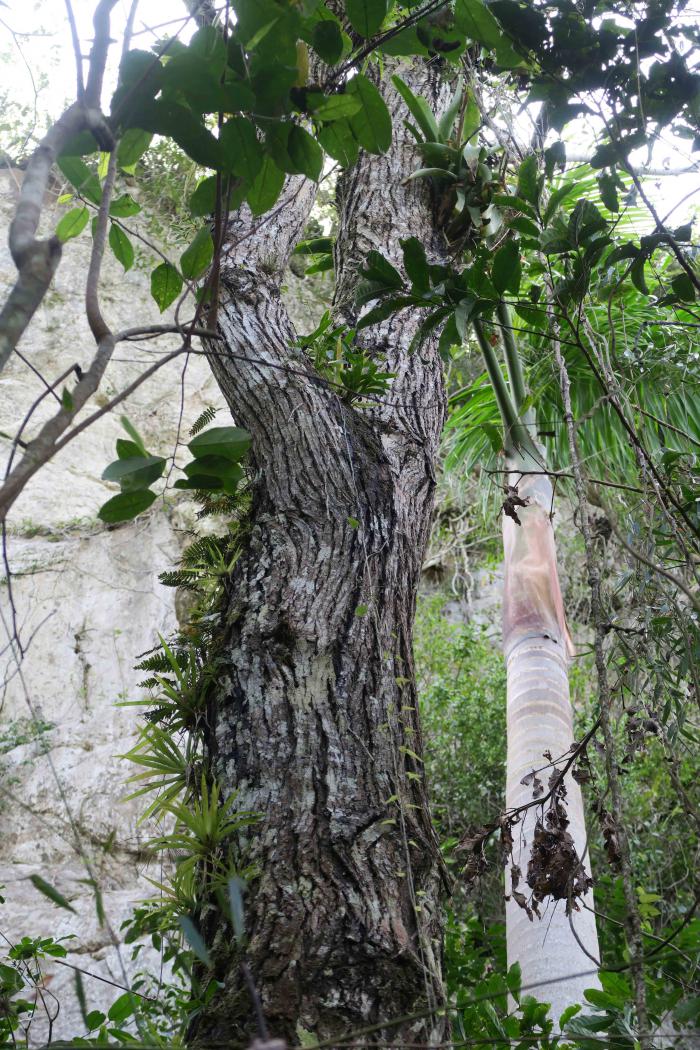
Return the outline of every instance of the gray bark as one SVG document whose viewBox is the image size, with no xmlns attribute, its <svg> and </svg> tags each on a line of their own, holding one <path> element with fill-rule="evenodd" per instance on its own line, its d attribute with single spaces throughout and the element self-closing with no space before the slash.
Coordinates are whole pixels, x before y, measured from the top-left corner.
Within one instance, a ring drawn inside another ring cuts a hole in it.
<svg viewBox="0 0 700 1050">
<path fill-rule="evenodd" d="M 301 179 L 290 179 L 278 208 L 260 220 L 243 211 L 231 223 L 222 272 L 219 324 L 229 352 L 212 356 L 212 367 L 237 423 L 251 431 L 254 467 L 253 529 L 231 580 L 220 688 L 211 712 L 210 750 L 214 773 L 227 794 L 237 790 L 241 808 L 257 812 L 261 821 L 250 830 L 245 857 L 261 871 L 245 898 L 248 954 L 271 1035 L 297 1042 L 301 1028 L 319 1040 L 444 1002 L 441 971 L 442 930 L 439 903 L 442 874 L 426 797 L 412 653 L 415 596 L 433 507 L 436 456 L 446 406 L 441 361 L 432 341 L 410 356 L 407 350 L 421 318 L 417 311 L 404 312 L 363 334 L 364 347 L 384 354 L 396 378 L 384 401 L 369 408 L 349 406 L 335 390 L 277 366 L 311 371 L 308 359 L 291 345 L 296 335 L 280 300 L 281 274 L 312 207 L 316 187 Z M 438 251 L 429 196 L 422 184 L 401 181 L 417 164 L 402 127 L 403 103 L 390 86 L 383 89 L 396 119 L 394 144 L 386 157 L 363 156 L 340 183 L 336 310 L 350 323 L 355 319 L 351 288 L 358 261 L 374 246 L 400 266 L 400 238 L 415 235 Z M 229 930 L 220 928 L 214 942 L 217 972 L 226 989 L 200 1016 L 193 1029 L 194 1043 L 223 1039 L 242 1044 L 252 1029 L 252 1013 Z M 389 1040 L 431 1042 L 445 1035 L 445 1018 L 431 1016 L 384 1030 Z M 436 99 L 442 92 L 426 67 L 412 72 L 415 89 Z"/>
</svg>

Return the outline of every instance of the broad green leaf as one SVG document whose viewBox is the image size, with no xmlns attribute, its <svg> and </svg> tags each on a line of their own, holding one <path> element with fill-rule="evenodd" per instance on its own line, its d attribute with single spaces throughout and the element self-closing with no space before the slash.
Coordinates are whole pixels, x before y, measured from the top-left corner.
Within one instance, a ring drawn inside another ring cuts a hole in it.
<svg viewBox="0 0 700 1050">
<path fill-rule="evenodd" d="M 323 167 L 323 153 L 315 139 L 303 128 L 298 125 L 292 125 L 289 134 L 287 148 L 290 159 L 298 172 L 305 175 L 313 181 L 318 181 Z"/>
<path fill-rule="evenodd" d="M 402 288 L 404 283 L 400 273 L 382 254 L 372 249 L 367 255 L 365 266 L 361 273 L 367 280 L 390 290 L 396 290 Z"/>
<path fill-rule="evenodd" d="M 566 162 L 566 151 L 565 142 L 558 140 L 544 151 L 545 165 L 545 175 L 548 180 L 553 178 L 554 171 L 557 166 L 564 170 Z"/>
<path fill-rule="evenodd" d="M 64 243 L 71 239 L 76 237 L 83 231 L 89 220 L 89 209 L 85 207 L 72 209 L 63 216 L 57 225 L 55 233 L 59 240 Z"/>
<path fill-rule="evenodd" d="M 694 302 L 696 295 L 696 289 L 689 275 L 685 273 L 681 273 L 672 278 L 671 282 L 671 286 L 675 294 L 682 300 L 688 302 Z"/>
<path fill-rule="evenodd" d="M 319 238 L 314 238 L 302 241 L 295 247 L 294 254 L 309 255 L 324 254 L 332 252 L 334 243 L 333 237 L 321 237 Z"/>
<path fill-rule="evenodd" d="M 506 976 L 506 983 L 509 991 L 515 1000 L 519 1002 L 520 994 L 520 990 L 522 982 L 522 975 L 520 963 L 516 962 L 508 969 Z"/>
<path fill-rule="evenodd" d="M 343 35 L 339 23 L 333 18 L 321 20 L 313 29 L 311 40 L 312 47 L 326 64 L 332 65 L 338 62 L 342 56 L 344 47 Z"/>
<path fill-rule="evenodd" d="M 116 442 L 116 448 L 118 459 L 127 459 L 135 457 L 147 458 L 147 454 L 144 449 L 134 442 L 119 438 Z"/>
<path fill-rule="evenodd" d="M 152 456 L 146 457 L 137 456 L 128 458 L 120 458 L 108 465 L 101 476 L 103 480 L 119 483 L 123 491 L 133 491 L 146 488 L 161 477 L 166 463 L 165 458 Z"/>
<path fill-rule="evenodd" d="M 537 240 L 540 234 L 540 230 L 536 224 L 526 217 L 521 215 L 513 219 L 509 220 L 507 224 L 509 228 L 516 230 L 524 236 Z"/>
<path fill-rule="evenodd" d="M 111 203 L 109 211 L 110 216 L 118 218 L 124 218 L 133 216 L 141 212 L 141 206 L 127 193 L 122 195 Z"/>
<path fill-rule="evenodd" d="M 177 270 L 169 263 L 164 262 L 154 269 L 151 274 L 151 293 L 161 313 L 177 298 L 183 288 L 183 281 Z"/>
<path fill-rule="evenodd" d="M 345 13 L 353 28 L 361 35 L 366 38 L 375 34 L 379 29 L 388 11 L 389 5 L 388 0 L 346 0 L 345 7 Z"/>
<path fill-rule="evenodd" d="M 108 238 L 110 247 L 117 260 L 120 262 L 126 272 L 130 269 L 134 261 L 134 249 L 129 238 L 123 230 L 116 223 L 111 223 Z"/>
<path fill-rule="evenodd" d="M 206 25 L 196 31 L 189 44 L 189 50 L 205 60 L 214 75 L 219 75 L 223 72 L 226 65 L 226 43 L 220 29 L 212 26 Z"/>
<path fill-rule="evenodd" d="M 108 1012 L 108 1019 L 114 1023 L 120 1023 L 135 1012 L 136 1002 L 134 995 L 129 992 L 125 992 L 113 1003 Z"/>
<path fill-rule="evenodd" d="M 347 92 L 358 97 L 361 103 L 361 109 L 349 119 L 350 126 L 360 145 L 370 153 L 378 154 L 385 153 L 391 145 L 392 133 L 391 119 L 385 103 L 377 89 L 365 75 L 357 74 L 347 85 Z"/>
<path fill-rule="evenodd" d="M 172 138 L 189 157 L 202 166 L 217 169 L 222 165 L 222 151 L 219 141 L 188 107 L 174 101 L 171 97 L 154 100 L 146 98 L 130 107 L 129 124 L 160 135 Z"/>
<path fill-rule="evenodd" d="M 436 142 L 440 141 L 440 134 L 436 119 L 426 101 L 422 97 L 416 96 L 397 74 L 392 77 L 392 82 L 403 99 L 427 141 Z"/>
<path fill-rule="evenodd" d="M 188 202 L 190 211 L 193 216 L 213 215 L 216 209 L 217 191 L 217 176 L 213 175 L 202 180 L 190 197 Z M 244 180 L 234 180 L 229 192 L 228 209 L 232 211 L 239 208 L 245 198 L 246 186 Z M 222 180 L 223 188 L 222 197 L 225 192 L 226 179 L 224 176 Z M 226 202 L 222 199 L 222 209 L 226 210 Z"/>
<path fill-rule="evenodd" d="M 254 125 L 247 117 L 235 116 L 228 120 L 222 128 L 220 137 L 225 165 L 236 175 L 244 178 L 252 184 L 260 170 L 263 162 L 264 153 L 262 145 L 258 139 Z"/>
<path fill-rule="evenodd" d="M 400 241 L 402 247 L 404 268 L 413 286 L 414 292 L 421 294 L 428 291 L 430 287 L 429 268 L 423 244 L 415 236 Z"/>
<path fill-rule="evenodd" d="M 521 263 L 518 245 L 513 240 L 509 240 L 495 253 L 492 269 L 492 281 L 497 293 L 502 294 L 507 291 L 517 294 L 519 289 L 521 277 Z"/>
<path fill-rule="evenodd" d="M 99 206 L 101 199 L 101 187 L 97 177 L 78 156 L 63 156 L 58 158 L 57 164 L 63 174 L 79 193 L 93 203 Z"/>
<path fill-rule="evenodd" d="M 236 427 L 215 427 L 204 431 L 197 435 L 189 442 L 188 447 L 193 455 L 198 459 L 210 456 L 219 456 L 235 462 L 239 461 L 249 449 L 251 440 L 250 434 L 244 429 Z"/>
<path fill-rule="evenodd" d="M 493 49 L 498 48 L 503 39 L 503 31 L 495 18 L 486 6 L 481 0 L 457 0 L 455 7 L 455 20 L 457 27 L 471 39 Z"/>
<path fill-rule="evenodd" d="M 358 112 L 361 107 L 360 101 L 357 96 L 342 94 L 335 94 L 327 97 L 323 103 L 314 110 L 314 118 L 326 122 L 336 121 L 340 119 L 349 117 Z"/>
<path fill-rule="evenodd" d="M 106 1019 L 106 1015 L 98 1010 L 92 1010 L 86 1014 L 84 1019 L 87 1030 L 92 1031 L 100 1027 Z"/>
<path fill-rule="evenodd" d="M 204 227 L 198 231 L 195 237 L 186 250 L 182 253 L 180 261 L 182 274 L 186 279 L 197 280 L 203 275 L 211 263 L 214 251 L 213 239 L 208 228 Z"/>
<path fill-rule="evenodd" d="M 132 169 L 150 145 L 153 137 L 151 133 L 137 128 L 130 128 L 123 133 L 117 148 L 117 158 L 118 166 L 122 169 Z"/>
<path fill-rule="evenodd" d="M 649 289 L 646 283 L 645 274 L 645 257 L 641 252 L 632 264 L 630 271 L 630 276 L 633 284 L 643 295 L 650 295 Z"/>
<path fill-rule="evenodd" d="M 55 904 L 60 907 L 77 914 L 75 909 L 57 889 L 45 881 L 42 877 L 37 874 L 33 874 L 28 877 L 38 891 L 48 898 Z"/>
<path fill-rule="evenodd" d="M 248 191 L 246 198 L 248 204 L 254 215 L 261 215 L 269 210 L 276 202 L 283 188 L 285 176 L 269 156 L 265 156 L 262 166 L 253 184 Z"/>
<path fill-rule="evenodd" d="M 134 491 L 120 493 L 109 500 L 101 507 L 97 516 L 106 523 L 112 524 L 133 519 L 152 505 L 156 498 L 156 494 L 149 489 L 141 489 Z"/>
<path fill-rule="evenodd" d="M 530 154 L 523 160 L 518 171 L 517 196 L 536 206 L 539 199 L 538 172 L 537 158 L 534 154 Z"/>
<path fill-rule="evenodd" d="M 318 134 L 318 141 L 326 152 L 344 167 L 352 166 L 357 159 L 359 151 L 359 144 L 347 120 L 339 120 L 323 127 Z"/>
</svg>

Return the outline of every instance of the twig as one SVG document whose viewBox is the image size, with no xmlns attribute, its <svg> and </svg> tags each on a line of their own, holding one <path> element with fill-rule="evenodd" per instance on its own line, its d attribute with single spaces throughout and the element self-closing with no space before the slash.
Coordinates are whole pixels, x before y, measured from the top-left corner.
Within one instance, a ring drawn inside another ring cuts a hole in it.
<svg viewBox="0 0 700 1050">
<path fill-rule="evenodd" d="M 700 600 L 683 581 L 669 571 L 658 565 L 645 555 L 633 547 L 625 540 L 616 524 L 612 515 L 607 508 L 604 508 L 613 532 L 618 540 L 631 556 L 659 575 L 667 579 L 685 594 L 696 610 L 700 613 Z"/>
</svg>

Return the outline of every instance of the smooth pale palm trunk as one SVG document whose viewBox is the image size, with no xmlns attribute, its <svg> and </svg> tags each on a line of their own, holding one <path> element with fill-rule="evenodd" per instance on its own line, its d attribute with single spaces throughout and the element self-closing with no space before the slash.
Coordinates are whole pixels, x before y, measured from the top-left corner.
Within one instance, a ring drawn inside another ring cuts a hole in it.
<svg viewBox="0 0 700 1050">
<path fill-rule="evenodd" d="M 543 753 L 548 751 L 555 760 L 568 751 L 574 739 L 568 677 L 571 643 L 566 624 L 557 569 L 555 538 L 551 521 L 552 489 L 548 476 L 511 474 L 511 482 L 529 505 L 517 508 L 520 524 L 503 514 L 505 573 L 503 642 L 507 668 L 507 726 L 508 742 L 506 803 L 509 809 L 533 801 L 533 784 L 522 785 L 523 777 L 546 764 Z M 538 1000 L 550 1002 L 555 1023 L 567 1005 L 582 1001 L 585 988 L 600 987 L 595 973 L 573 976 L 594 969 L 593 960 L 600 957 L 594 916 L 583 904 L 594 906 L 590 890 L 570 919 L 565 912 L 565 901 L 548 898 L 540 907 L 543 919 L 531 921 L 527 913 L 512 897 L 507 903 L 507 944 L 509 965 L 520 962 L 523 985 L 539 985 L 530 991 Z M 514 832 L 514 862 L 522 871 L 518 890 L 530 898 L 526 877 L 535 826 L 542 807 L 530 807 Z M 568 828 L 581 858 L 586 852 L 585 820 L 580 787 L 569 775 L 566 780 Z M 551 769 L 539 775 L 546 795 Z M 511 893 L 510 869 L 506 875 L 506 893 Z M 585 856 L 586 871 L 591 871 Z"/>
</svg>

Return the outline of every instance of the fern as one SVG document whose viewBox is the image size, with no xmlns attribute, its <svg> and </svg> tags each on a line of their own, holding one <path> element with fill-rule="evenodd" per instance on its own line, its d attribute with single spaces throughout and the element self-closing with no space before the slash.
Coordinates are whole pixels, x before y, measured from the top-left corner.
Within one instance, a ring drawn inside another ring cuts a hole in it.
<svg viewBox="0 0 700 1050">
<path fill-rule="evenodd" d="M 211 406 L 207 406 L 190 428 L 190 436 L 194 437 L 210 423 L 213 421 L 218 410 L 216 407 Z"/>
</svg>

